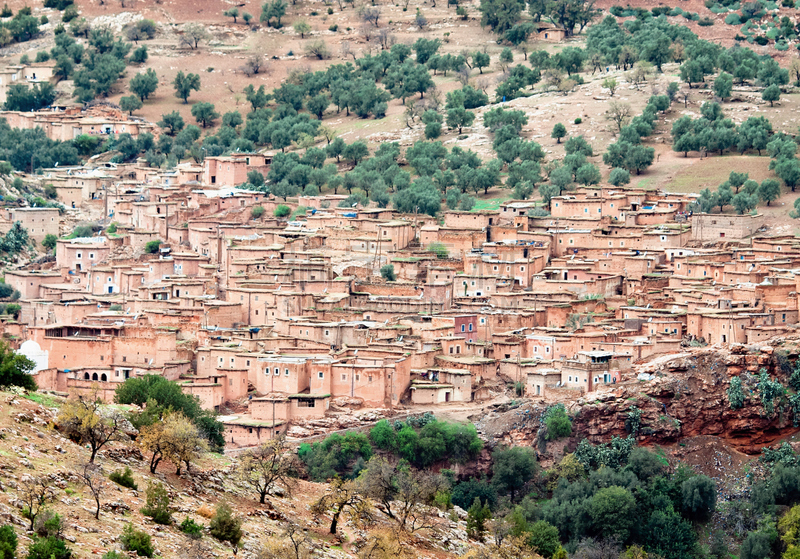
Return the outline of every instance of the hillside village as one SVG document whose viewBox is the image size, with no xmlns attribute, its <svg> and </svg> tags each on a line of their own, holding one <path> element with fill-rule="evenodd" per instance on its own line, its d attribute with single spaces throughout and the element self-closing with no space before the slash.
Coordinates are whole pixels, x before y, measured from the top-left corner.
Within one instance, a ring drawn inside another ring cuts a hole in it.
<svg viewBox="0 0 800 559">
<path fill-rule="evenodd" d="M 118 3 L 63 0 L 11 1 L 0 16 L 0 559 L 176 558 L 335 559 L 796 559 L 800 554 L 800 283 L 798 113 L 800 98 L 800 23 L 793 0 L 745 2 L 686 0 L 676 7 L 640 1 L 623 7 L 610 0 L 373 2 L 125 0 Z"/>
<path fill-rule="evenodd" d="M 798 248 L 794 236 L 761 234 L 761 215 L 692 215 L 689 208 L 697 196 L 606 185 L 582 188 L 553 198 L 550 216 L 531 217 L 533 202 L 509 199 L 494 211 L 443 211 L 441 219 L 372 207 L 339 208 L 343 195 L 302 196 L 287 202 L 236 187 L 251 169 L 269 169 L 270 155 L 246 153 L 215 157 L 164 172 L 135 164 L 46 169 L 38 179 L 54 185 L 62 200 L 106 214 L 117 224 L 116 233 L 57 240 L 54 260 L 7 271 L 4 281 L 22 294 L 18 319 L 3 321 L 4 336 L 35 363 L 38 387 L 64 394 L 98 385 L 108 400 L 127 377 L 161 374 L 224 416 L 228 445 L 249 447 L 282 431 L 301 438 L 313 420 L 370 408 L 389 415 L 422 406 L 485 402 L 505 393 L 549 403 L 574 401 L 605 386 L 636 380 L 631 368 L 638 360 L 695 346 L 753 345 L 792 332 L 797 321 Z M 54 208 L 9 208 L 5 227 L 18 220 L 37 240 L 59 232 L 60 213 Z M 379 273 L 386 265 L 393 268 L 392 282 Z M 142 254 L 151 241 L 158 241 L 158 251 Z M 289 215 L 274 217 L 278 207 L 289 207 Z M 258 206 L 266 213 L 253 219 Z"/>
</svg>

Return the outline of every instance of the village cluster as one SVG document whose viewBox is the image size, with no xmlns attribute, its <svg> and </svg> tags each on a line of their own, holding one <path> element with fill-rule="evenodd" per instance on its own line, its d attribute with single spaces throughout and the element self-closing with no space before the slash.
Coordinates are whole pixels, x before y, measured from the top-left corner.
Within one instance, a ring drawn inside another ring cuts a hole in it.
<svg viewBox="0 0 800 559">
<path fill-rule="evenodd" d="M 66 209 L 6 206 L 0 225 L 5 233 L 18 221 L 36 242 L 56 234 L 55 255 L 5 273 L 5 282 L 21 293 L 19 317 L 2 322 L 3 336 L 35 363 L 38 387 L 62 393 L 98 390 L 107 401 L 126 378 L 154 373 L 179 382 L 185 392 L 197 395 L 205 408 L 219 410 L 229 446 L 251 446 L 283 432 L 294 422 L 318 418 L 353 406 L 388 410 L 479 401 L 501 392 L 551 402 L 570 402 L 604 386 L 634 381 L 631 364 L 654 353 L 679 352 L 681 346 L 751 344 L 788 332 L 797 321 L 797 275 L 800 253 L 794 236 L 765 236 L 760 215 L 691 214 L 695 196 L 604 184 L 582 188 L 552 199 L 550 216 L 532 217 L 533 202 L 508 200 L 496 210 L 444 211 L 442 219 L 378 208 L 338 207 L 345 195 L 300 196 L 295 203 L 239 187 L 252 169 L 267 173 L 272 159 L 267 153 L 239 153 L 181 165 L 169 172 L 138 164 L 89 163 L 81 167 L 45 169 L 29 178 L 54 187 Z M 135 135 L 153 127 L 114 110 L 96 107 L 82 110 L 1 114 L 14 126 L 41 126 L 50 137 L 123 131 Z M 72 208 L 92 209 L 117 228 L 87 237 L 65 238 Z M 146 244 L 158 241 L 158 251 L 143 254 Z M 286 205 L 292 213 L 276 218 L 276 208 Z M 393 281 L 379 271 L 391 264 Z M 265 209 L 254 219 L 253 207 Z"/>
</svg>

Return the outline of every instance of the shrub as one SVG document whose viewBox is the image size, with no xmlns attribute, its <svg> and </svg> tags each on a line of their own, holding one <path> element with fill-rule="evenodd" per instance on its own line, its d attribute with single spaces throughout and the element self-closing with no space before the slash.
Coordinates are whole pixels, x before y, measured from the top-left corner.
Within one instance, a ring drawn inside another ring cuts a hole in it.
<svg viewBox="0 0 800 559">
<path fill-rule="evenodd" d="M 154 254 L 158 253 L 161 241 L 157 239 L 153 240 L 147 242 L 145 246 L 145 252 L 149 254 Z"/>
<path fill-rule="evenodd" d="M 18 543 L 17 537 L 13 527 L 10 525 L 0 526 L 0 557 L 12 559 L 16 556 L 16 551 Z"/>
<path fill-rule="evenodd" d="M 334 24 L 330 26 L 329 29 L 331 32 L 337 32 L 338 30 L 338 25 L 336 24 Z"/>
<path fill-rule="evenodd" d="M 375 425 L 370 431 L 369 436 L 373 444 L 379 449 L 395 452 L 397 448 L 397 433 L 385 418 L 377 423 Z"/>
<path fill-rule="evenodd" d="M 102 557 L 102 559 L 126 559 L 122 554 L 114 550 L 112 551 L 106 552 Z"/>
<path fill-rule="evenodd" d="M 242 536 L 241 526 L 242 522 L 238 517 L 234 517 L 232 509 L 228 504 L 223 502 L 217 506 L 215 514 L 210 523 L 209 530 L 212 536 L 221 541 L 229 541 L 233 546 L 237 546 Z"/>
<path fill-rule="evenodd" d="M 291 210 L 288 206 L 284 205 L 280 205 L 275 208 L 273 215 L 279 218 L 285 217 L 291 214 Z"/>
<path fill-rule="evenodd" d="M 574 121 L 574 124 L 581 124 L 582 122 L 582 118 L 580 117 L 576 117 Z"/>
<path fill-rule="evenodd" d="M 214 510 L 210 506 L 206 504 L 202 504 L 195 512 L 200 516 L 209 519 L 214 516 Z"/>
<path fill-rule="evenodd" d="M 135 490 L 138 490 L 138 485 L 136 484 L 130 467 L 126 467 L 124 471 L 120 470 L 116 470 L 109 475 L 109 480 L 121 486 Z"/>
<path fill-rule="evenodd" d="M 117 227 L 118 227 L 116 222 L 112 222 L 106 229 L 106 232 L 110 234 L 115 234 L 117 231 Z"/>
<path fill-rule="evenodd" d="M 54 537 L 52 538 L 62 539 L 63 525 L 62 517 L 58 514 L 51 510 L 44 510 L 41 514 L 37 515 L 35 525 L 35 531 L 38 536 L 44 538 Z"/>
<path fill-rule="evenodd" d="M 197 523 L 192 519 L 190 517 L 186 517 L 183 522 L 179 526 L 180 530 L 191 538 L 196 539 L 200 538 L 204 527 L 202 524 Z"/>
<path fill-rule="evenodd" d="M 75 238 L 89 237 L 93 236 L 93 231 L 90 225 L 79 225 L 73 230 L 72 237 Z"/>
<path fill-rule="evenodd" d="M 254 219 L 258 219 L 262 217 L 265 213 L 267 211 L 261 206 L 254 206 L 251 210 L 251 218 Z"/>
<path fill-rule="evenodd" d="M 546 412 L 546 417 L 545 422 L 547 429 L 547 440 L 554 440 L 570 436 L 572 426 L 570 421 L 563 406 L 558 406 L 550 409 L 554 410 L 549 413 Z"/>
<path fill-rule="evenodd" d="M 698 25 L 703 26 L 713 26 L 714 24 L 714 20 L 708 17 L 703 17 L 705 18 L 701 18 L 698 22 Z"/>
<path fill-rule="evenodd" d="M 738 13 L 732 12 L 725 17 L 725 18 L 724 22 L 729 25 L 741 25 L 742 23 Z"/>
<path fill-rule="evenodd" d="M 382 277 L 388 281 L 392 281 L 392 282 L 396 280 L 396 276 L 394 266 L 390 264 L 388 264 L 380 268 L 380 273 Z"/>
<path fill-rule="evenodd" d="M 158 524 L 167 525 L 172 524 L 172 518 L 169 508 L 170 502 L 167 490 L 163 484 L 150 482 L 146 491 L 146 504 L 141 510 L 142 514 L 151 518 Z"/>
<path fill-rule="evenodd" d="M 439 243 L 431 243 L 428 248 L 428 251 L 436 254 L 438 259 L 445 259 L 449 257 L 449 252 L 447 248 L 443 244 Z"/>
<path fill-rule="evenodd" d="M 68 23 L 73 20 L 77 18 L 79 14 L 77 9 L 74 5 L 70 5 L 70 6 L 66 8 L 62 14 L 62 23 Z"/>
<path fill-rule="evenodd" d="M 27 559 L 70 559 L 72 554 L 71 550 L 67 547 L 63 540 L 52 536 L 44 538 L 36 538 L 33 544 L 29 547 Z"/>
<path fill-rule="evenodd" d="M 139 556 L 148 557 L 153 557 L 155 550 L 152 543 L 151 536 L 143 531 L 136 530 L 130 522 L 126 526 L 120 538 L 120 543 L 126 551 L 135 551 Z"/>
</svg>

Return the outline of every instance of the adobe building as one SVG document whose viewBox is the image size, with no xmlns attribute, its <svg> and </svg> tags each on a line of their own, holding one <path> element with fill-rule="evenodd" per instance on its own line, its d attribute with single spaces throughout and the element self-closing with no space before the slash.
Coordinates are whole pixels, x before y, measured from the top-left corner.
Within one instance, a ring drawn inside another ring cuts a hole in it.
<svg viewBox="0 0 800 559">
<path fill-rule="evenodd" d="M 40 243 L 46 235 L 50 234 L 58 237 L 59 233 L 59 210 L 56 208 L 35 208 L 25 207 L 23 208 L 7 208 L 5 211 L 7 219 L 12 222 L 20 222 L 21 226 L 28 230 L 29 237 Z"/>
</svg>

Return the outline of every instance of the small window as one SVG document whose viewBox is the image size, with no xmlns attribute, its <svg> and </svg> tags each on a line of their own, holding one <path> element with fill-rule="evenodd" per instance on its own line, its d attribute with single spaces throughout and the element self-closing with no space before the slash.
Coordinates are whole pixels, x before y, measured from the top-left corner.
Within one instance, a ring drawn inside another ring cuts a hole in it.
<svg viewBox="0 0 800 559">
<path fill-rule="evenodd" d="M 323 379 L 324 378 L 324 374 L 321 370 L 319 373 L 318 371 L 318 377 L 319 379 Z"/>
<path fill-rule="evenodd" d="M 347 374 L 345 373 L 344 372 L 341 376 L 341 380 L 344 381 L 348 380 L 347 379 Z"/>
<path fill-rule="evenodd" d="M 465 332 L 465 326 L 463 323 L 461 326 L 461 332 Z"/>
<path fill-rule="evenodd" d="M 279 376 L 280 372 L 278 367 L 275 367 L 274 370 L 274 374 L 275 376 Z"/>
<path fill-rule="evenodd" d="M 290 370 L 287 368 L 285 368 L 285 376 L 289 376 L 290 374 Z"/>
</svg>

